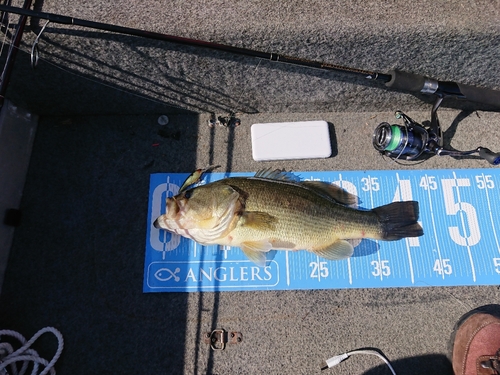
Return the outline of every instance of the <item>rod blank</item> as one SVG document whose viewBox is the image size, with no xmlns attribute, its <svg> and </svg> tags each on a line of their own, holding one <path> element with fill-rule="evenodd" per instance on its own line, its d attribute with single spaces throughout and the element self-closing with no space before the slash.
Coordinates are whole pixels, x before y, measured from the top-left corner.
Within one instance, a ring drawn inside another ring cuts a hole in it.
<svg viewBox="0 0 500 375">
<path fill-rule="evenodd" d="M 105 23 L 86 20 L 57 14 L 42 12 L 2 5 L 0 5 L 0 11 L 9 12 L 46 20 L 54 23 L 79 26 L 94 29 L 158 40 L 179 44 L 212 49 L 240 55 L 260 58 L 285 63 L 351 74 L 361 76 L 366 79 L 379 80 L 386 82 L 392 78 L 388 75 L 382 74 L 376 72 L 358 69 L 331 64 L 273 53 L 266 52 L 216 43 L 159 33 Z"/>
<path fill-rule="evenodd" d="M 72 25 L 158 40 L 179 44 L 212 49 L 240 55 L 265 59 L 273 61 L 308 67 L 348 74 L 375 81 L 383 81 L 387 87 L 399 90 L 428 94 L 435 94 L 441 97 L 449 96 L 494 106 L 500 108 L 500 91 L 450 82 L 439 81 L 416 74 L 398 71 L 394 71 L 386 74 L 311 60 L 239 47 L 170 35 L 126 27 L 81 19 L 50 13 L 36 11 L 4 5 L 0 5 L 0 11 L 18 14 L 35 18 L 44 19 L 54 23 Z"/>
</svg>

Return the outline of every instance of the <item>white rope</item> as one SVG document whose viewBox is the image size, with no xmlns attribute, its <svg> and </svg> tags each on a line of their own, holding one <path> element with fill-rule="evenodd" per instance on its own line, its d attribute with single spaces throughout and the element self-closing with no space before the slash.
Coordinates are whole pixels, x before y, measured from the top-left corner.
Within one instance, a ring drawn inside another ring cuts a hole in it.
<svg viewBox="0 0 500 375">
<path fill-rule="evenodd" d="M 49 373 L 55 375 L 54 365 L 59 358 L 62 352 L 64 345 L 63 335 L 56 329 L 52 327 L 46 327 L 38 331 L 28 342 L 20 333 L 10 330 L 0 330 L 0 373 L 12 375 L 24 375 L 30 364 L 34 366 L 30 375 L 45 375 Z M 42 335 L 48 332 L 53 333 L 56 337 L 58 341 L 58 347 L 56 352 L 50 362 L 43 358 L 41 358 L 35 350 L 30 348 L 37 339 Z M 14 351 L 13 346 L 7 342 L 3 342 L 3 336 L 11 336 L 20 342 L 22 346 L 18 349 Z M 45 367 L 39 374 L 39 368 L 41 365 Z M 20 370 L 17 363 L 22 363 Z M 8 366 L 11 372 L 6 371 Z"/>
</svg>

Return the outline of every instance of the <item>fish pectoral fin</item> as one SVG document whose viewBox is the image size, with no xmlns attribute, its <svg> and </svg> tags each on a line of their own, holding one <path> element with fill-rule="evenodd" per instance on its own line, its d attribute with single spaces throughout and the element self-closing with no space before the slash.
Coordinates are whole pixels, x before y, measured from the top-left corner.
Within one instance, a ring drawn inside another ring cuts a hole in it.
<svg viewBox="0 0 500 375">
<path fill-rule="evenodd" d="M 361 243 L 363 239 L 362 238 L 360 239 L 346 239 L 346 241 L 350 243 L 353 247 L 354 248 L 355 248 Z"/>
<path fill-rule="evenodd" d="M 217 223 L 217 218 L 213 217 L 210 218 L 202 220 L 199 220 L 196 225 L 200 229 L 210 229 L 215 227 Z"/>
<path fill-rule="evenodd" d="M 354 249 L 352 245 L 348 241 L 344 240 L 337 240 L 332 244 L 326 247 L 319 249 L 312 250 L 312 252 L 321 257 L 331 260 L 339 260 L 348 258 L 352 256 Z"/>
<path fill-rule="evenodd" d="M 241 249 L 248 258 L 250 260 L 258 266 L 263 267 L 266 265 L 266 253 L 272 249 L 272 247 L 269 241 L 247 241 L 240 244 Z"/>
<path fill-rule="evenodd" d="M 242 215 L 243 221 L 243 225 L 257 230 L 275 230 L 275 225 L 277 218 L 265 212 L 255 211 L 247 211 Z"/>
</svg>

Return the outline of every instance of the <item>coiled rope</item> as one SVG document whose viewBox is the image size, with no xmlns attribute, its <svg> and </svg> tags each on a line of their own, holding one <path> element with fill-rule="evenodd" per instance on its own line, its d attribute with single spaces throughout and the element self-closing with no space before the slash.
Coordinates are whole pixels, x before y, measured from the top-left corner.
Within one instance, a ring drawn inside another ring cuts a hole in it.
<svg viewBox="0 0 500 375">
<path fill-rule="evenodd" d="M 46 327 L 38 331 L 28 342 L 19 332 L 8 330 L 0 330 L 0 374 L 19 375 L 24 375 L 31 364 L 33 365 L 31 375 L 45 375 L 49 373 L 55 375 L 54 365 L 59 358 L 62 352 L 64 345 L 63 335 L 56 329 L 52 327 Z M 30 348 L 41 335 L 48 332 L 53 333 L 56 337 L 58 341 L 58 347 L 56 352 L 50 362 L 43 358 L 41 358 L 35 350 Z M 16 350 L 10 343 L 3 340 L 3 336 L 10 336 L 18 340 L 22 346 Z M 40 372 L 40 365 L 46 367 Z"/>
</svg>

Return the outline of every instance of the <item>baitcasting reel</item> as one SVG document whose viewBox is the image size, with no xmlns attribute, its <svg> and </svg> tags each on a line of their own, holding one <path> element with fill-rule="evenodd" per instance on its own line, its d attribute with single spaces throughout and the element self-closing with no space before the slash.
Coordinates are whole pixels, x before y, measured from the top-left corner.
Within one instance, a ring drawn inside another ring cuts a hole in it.
<svg viewBox="0 0 500 375">
<path fill-rule="evenodd" d="M 440 126 L 437 111 L 444 97 L 438 97 L 431 111 L 431 120 L 429 125 L 424 126 L 416 122 L 402 112 L 398 110 L 395 115 L 397 119 L 403 118 L 404 126 L 398 125 L 391 125 L 386 122 L 379 124 L 375 130 L 373 136 L 373 144 L 376 150 L 382 154 L 393 159 L 415 160 L 425 153 L 433 153 L 439 156 L 448 156 L 457 157 L 476 154 L 493 165 L 500 165 L 500 153 L 495 153 L 487 148 L 479 147 L 473 150 L 467 151 L 450 150 L 444 149 L 443 144 L 442 132 Z"/>
</svg>

